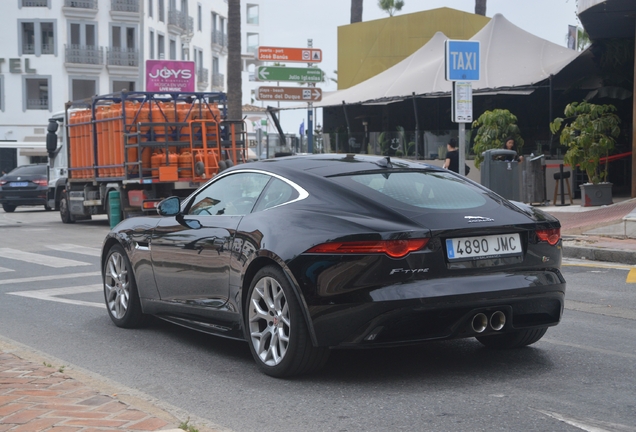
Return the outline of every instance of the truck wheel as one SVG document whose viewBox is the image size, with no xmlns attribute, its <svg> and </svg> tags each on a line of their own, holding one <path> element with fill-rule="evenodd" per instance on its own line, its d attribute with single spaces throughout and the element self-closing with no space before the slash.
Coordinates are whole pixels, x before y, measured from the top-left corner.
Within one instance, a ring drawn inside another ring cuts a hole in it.
<svg viewBox="0 0 636 432">
<path fill-rule="evenodd" d="M 64 191 L 61 196 L 59 206 L 60 212 L 60 216 L 63 223 L 68 224 L 75 223 L 75 218 L 71 215 L 67 195 Z"/>
</svg>

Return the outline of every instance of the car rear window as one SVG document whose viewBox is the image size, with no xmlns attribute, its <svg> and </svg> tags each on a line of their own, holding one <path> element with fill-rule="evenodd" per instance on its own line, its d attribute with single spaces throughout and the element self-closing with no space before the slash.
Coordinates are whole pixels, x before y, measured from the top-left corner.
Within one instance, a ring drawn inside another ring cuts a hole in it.
<svg viewBox="0 0 636 432">
<path fill-rule="evenodd" d="M 11 175 L 46 175 L 46 171 L 47 167 L 46 165 L 30 165 L 26 166 L 22 166 L 17 168 L 10 172 Z"/>
<path fill-rule="evenodd" d="M 436 171 L 417 171 L 419 172 L 367 173 L 340 177 L 336 180 L 362 193 L 367 188 L 401 203 L 411 206 L 424 209 L 441 210 L 469 209 L 483 206 L 487 201 L 482 190 L 456 176 L 449 173 Z"/>
</svg>

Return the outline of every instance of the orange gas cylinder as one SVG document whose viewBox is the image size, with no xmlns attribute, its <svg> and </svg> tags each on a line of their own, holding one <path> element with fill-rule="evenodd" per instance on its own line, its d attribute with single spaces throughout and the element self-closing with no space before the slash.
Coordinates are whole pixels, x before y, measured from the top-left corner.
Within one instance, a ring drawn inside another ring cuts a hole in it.
<svg viewBox="0 0 636 432">
<path fill-rule="evenodd" d="M 161 109 L 157 103 L 156 103 L 150 107 L 150 120 L 152 124 L 153 122 L 152 130 L 154 133 L 154 137 L 151 138 L 151 141 L 164 142 L 166 141 L 165 136 L 166 130 L 164 125 L 165 123 L 165 119 Z"/>
<path fill-rule="evenodd" d="M 178 167 L 179 159 L 179 157 L 177 153 L 169 152 L 168 155 L 168 165 L 170 166 L 174 166 Z"/>
<path fill-rule="evenodd" d="M 177 121 L 182 124 L 178 129 L 179 135 L 179 140 L 185 142 L 190 142 L 190 129 L 187 125 L 191 112 L 190 113 L 191 104 L 182 103 L 177 105 Z"/>
<path fill-rule="evenodd" d="M 101 166 L 104 165 L 104 144 L 103 129 L 104 107 L 102 106 L 96 108 L 97 109 L 95 114 L 96 120 L 95 126 L 96 130 L 97 148 L 97 166 Z M 104 176 L 104 168 L 98 168 L 98 174 L 99 178 Z"/>
<path fill-rule="evenodd" d="M 175 124 L 177 120 L 177 109 L 176 105 L 172 102 L 166 102 L 160 103 L 162 110 L 166 123 L 172 123 L 166 126 L 165 130 L 166 136 L 165 141 L 177 141 L 177 128 Z M 168 150 L 172 153 L 176 153 L 176 147 L 171 146 Z"/>
<path fill-rule="evenodd" d="M 179 155 L 178 159 L 179 177 L 182 178 L 192 178 L 192 163 L 193 159 L 192 158 L 192 154 L 188 151 L 184 151 Z"/>
<path fill-rule="evenodd" d="M 150 140 L 149 132 L 151 127 L 143 125 L 140 129 L 141 138 L 140 141 L 140 146 L 142 165 L 142 170 L 143 176 L 151 176 L 151 165 L 152 149 L 144 144 Z M 149 114 L 150 116 L 150 102 L 142 103 L 142 104 L 139 110 L 140 111 L 138 123 L 149 123 L 150 121 Z"/>
<path fill-rule="evenodd" d="M 88 171 L 86 167 L 89 134 L 88 131 L 88 127 L 87 123 L 90 117 L 88 110 L 82 110 L 80 116 L 80 140 L 78 159 L 78 167 L 83 168 L 79 172 L 79 178 L 88 178 Z"/>
<path fill-rule="evenodd" d="M 111 148 L 112 139 L 111 134 L 111 123 L 110 119 L 111 117 L 110 106 L 103 107 L 103 112 L 102 116 L 103 120 L 102 125 L 102 146 L 101 150 L 103 159 L 102 165 L 105 166 L 112 165 Z M 103 171 L 105 177 L 112 177 L 112 168 L 104 168 Z"/>
<path fill-rule="evenodd" d="M 111 105 L 111 122 L 112 140 L 111 144 L 112 150 L 112 163 L 117 166 L 113 171 L 112 175 L 117 177 L 124 176 L 124 171 L 123 166 L 124 160 L 123 137 L 123 131 L 122 108 L 121 103 Z"/>
<path fill-rule="evenodd" d="M 76 126 L 79 116 L 79 112 L 76 111 L 71 113 L 69 121 L 69 147 L 70 157 L 69 164 L 70 168 L 74 168 L 77 167 L 77 160 L 78 132 L 78 126 Z M 77 171 L 71 170 L 69 174 L 71 178 L 78 178 L 79 176 Z"/>
<path fill-rule="evenodd" d="M 85 158 L 86 176 L 88 178 L 92 178 L 95 176 L 95 172 L 93 168 L 95 164 L 95 160 L 94 125 L 92 111 L 87 109 L 86 123 L 87 121 L 86 130 L 87 135 L 86 140 Z"/>
<path fill-rule="evenodd" d="M 122 133 L 137 133 L 137 128 L 136 124 L 139 123 L 140 111 L 138 103 L 127 101 L 124 106 L 125 110 L 125 123 L 123 127 Z M 138 147 L 128 147 L 126 154 L 128 163 L 138 162 Z M 134 175 L 138 173 L 138 165 L 128 165 L 128 173 Z M 137 137 L 128 137 L 128 145 L 133 145 L 137 143 Z M 123 141 L 123 134 L 122 139 Z"/>
<path fill-rule="evenodd" d="M 160 166 L 165 165 L 165 155 L 160 151 L 154 153 L 151 157 L 151 166 L 152 172 L 151 176 L 156 179 L 159 175 L 159 168 Z"/>
</svg>

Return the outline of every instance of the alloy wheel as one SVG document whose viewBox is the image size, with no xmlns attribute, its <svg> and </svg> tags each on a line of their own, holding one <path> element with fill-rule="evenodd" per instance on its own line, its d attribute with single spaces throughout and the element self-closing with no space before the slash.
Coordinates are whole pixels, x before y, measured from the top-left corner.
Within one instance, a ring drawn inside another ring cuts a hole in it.
<svg viewBox="0 0 636 432">
<path fill-rule="evenodd" d="M 282 287 L 273 277 L 264 277 L 257 282 L 252 291 L 248 316 L 249 322 L 250 338 L 257 355 L 264 364 L 270 366 L 277 366 L 284 358 L 289 346 L 291 325 L 290 321 L 289 306 Z"/>
<path fill-rule="evenodd" d="M 125 260 L 122 254 L 116 251 L 109 256 L 105 275 L 104 282 L 107 306 L 112 316 L 118 319 L 124 318 L 128 309 L 130 297 L 130 281 Z"/>
</svg>

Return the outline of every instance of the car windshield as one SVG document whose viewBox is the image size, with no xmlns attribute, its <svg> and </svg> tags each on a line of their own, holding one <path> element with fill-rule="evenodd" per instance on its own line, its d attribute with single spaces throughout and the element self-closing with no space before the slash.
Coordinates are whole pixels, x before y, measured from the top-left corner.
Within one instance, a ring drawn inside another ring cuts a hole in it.
<svg viewBox="0 0 636 432">
<path fill-rule="evenodd" d="M 46 171 L 47 165 L 29 165 L 27 166 L 22 166 L 15 169 L 8 174 L 12 175 L 46 175 Z"/>
<path fill-rule="evenodd" d="M 483 206 L 487 201 L 482 190 L 449 173 L 436 171 L 418 171 L 416 172 L 404 172 L 364 173 L 337 177 L 335 180 L 368 196 L 369 189 L 404 204 L 422 209 L 441 210 L 448 210 L 469 209 Z"/>
</svg>

